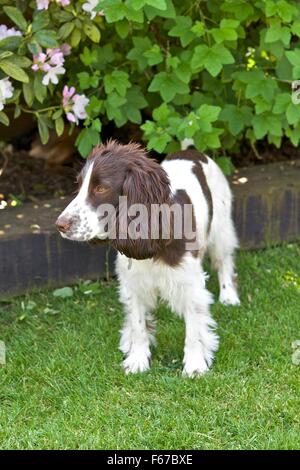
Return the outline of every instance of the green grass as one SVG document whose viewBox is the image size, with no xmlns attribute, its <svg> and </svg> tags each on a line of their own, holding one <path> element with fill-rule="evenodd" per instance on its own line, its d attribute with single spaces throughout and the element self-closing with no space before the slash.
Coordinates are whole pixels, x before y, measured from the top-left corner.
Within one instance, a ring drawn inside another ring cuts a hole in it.
<svg viewBox="0 0 300 470">
<path fill-rule="evenodd" d="M 122 323 L 122 309 L 117 299 L 116 282 L 102 283 L 96 295 L 84 295 L 78 287 L 72 299 L 56 299 L 50 291 L 43 291 L 0 303 L 0 339 L 5 341 L 7 350 L 7 364 L 0 367 L 0 448 L 5 449 L 156 449 L 295 449 L 300 447 L 300 367 L 292 364 L 292 342 L 300 338 L 299 245 L 290 245 L 257 252 L 240 253 L 237 259 L 242 307 L 225 307 L 217 303 L 212 306 L 213 316 L 217 320 L 221 346 L 212 369 L 207 375 L 199 379 L 182 379 L 181 374 L 181 363 L 183 351 L 184 324 L 163 305 L 157 309 L 158 327 L 157 333 L 158 345 L 154 351 L 152 368 L 149 372 L 135 376 L 125 376 L 120 365 L 122 356 L 118 349 L 119 330 Z M 207 287 L 216 295 L 217 289 L 216 275 L 212 274 Z M 44 308 L 51 308 L 59 312 L 52 312 Z"/>
</svg>

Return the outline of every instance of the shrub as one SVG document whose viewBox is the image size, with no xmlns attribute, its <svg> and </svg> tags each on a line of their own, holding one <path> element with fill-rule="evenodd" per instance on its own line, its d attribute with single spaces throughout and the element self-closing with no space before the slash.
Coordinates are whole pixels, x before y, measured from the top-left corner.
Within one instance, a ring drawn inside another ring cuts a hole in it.
<svg viewBox="0 0 300 470">
<path fill-rule="evenodd" d="M 275 0 L 260 1 L 230 0 L 191 1 L 153 0 L 52 0 L 10 1 L 0 0 L 3 10 L 2 19 L 8 26 L 0 27 L 0 108 L 6 103 L 15 103 L 15 117 L 24 112 L 35 113 L 42 142 L 47 142 L 49 129 L 54 127 L 59 136 L 63 131 L 65 120 L 72 122 L 72 126 L 82 123 L 83 127 L 77 139 L 77 145 L 81 155 L 86 156 L 92 147 L 100 141 L 102 124 L 112 121 L 120 128 L 130 121 L 140 127 L 149 148 L 161 152 L 179 149 L 179 142 L 186 138 L 193 138 L 196 147 L 202 151 L 209 149 L 216 155 L 225 155 L 238 150 L 240 142 L 247 139 L 253 147 L 258 140 L 265 139 L 279 148 L 284 135 L 297 147 L 300 137 L 300 106 L 291 101 L 291 82 L 300 77 L 300 6 L 297 1 Z M 2 123 L 9 125 L 8 116 L 1 109 L 0 118 Z"/>
</svg>

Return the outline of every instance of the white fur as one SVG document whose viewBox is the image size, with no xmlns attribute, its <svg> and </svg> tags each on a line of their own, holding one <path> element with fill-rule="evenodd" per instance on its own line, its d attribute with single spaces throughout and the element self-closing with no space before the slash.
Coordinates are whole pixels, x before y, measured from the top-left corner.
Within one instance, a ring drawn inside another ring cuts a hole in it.
<svg viewBox="0 0 300 470">
<path fill-rule="evenodd" d="M 190 377 L 203 374 L 209 369 L 218 346 L 218 337 L 214 331 L 216 324 L 210 315 L 209 306 L 212 302 L 212 297 L 205 287 L 205 277 L 200 260 L 187 251 L 178 267 L 173 268 L 160 261 L 146 260 L 130 260 L 124 255 L 118 253 L 116 267 L 120 288 L 120 300 L 125 305 L 126 317 L 121 334 L 120 349 L 125 354 L 124 367 L 126 373 L 143 372 L 149 368 L 151 355 L 150 347 L 154 340 L 152 332 L 147 327 L 159 297 L 167 302 L 172 310 L 184 319 L 186 326 L 183 366 L 183 374 Z M 197 237 L 200 241 L 203 254 L 208 249 L 214 266 L 218 271 L 220 287 L 220 301 L 226 304 L 239 304 L 239 299 L 234 283 L 234 270 L 233 253 L 238 244 L 231 217 L 231 192 L 226 179 L 219 168 L 212 160 L 208 158 L 208 163 L 203 163 L 202 167 L 212 194 L 214 212 L 210 231 L 207 238 L 207 229 L 209 216 L 207 203 L 198 180 L 192 171 L 193 162 L 184 160 L 175 160 L 165 161 L 162 165 L 170 179 L 172 193 L 179 189 L 185 190 L 191 199 L 195 210 Z"/>
<path fill-rule="evenodd" d="M 77 195 L 65 209 L 60 216 L 73 221 L 71 230 L 68 234 L 62 233 L 61 234 L 64 238 L 68 238 L 77 241 L 86 241 L 95 238 L 106 238 L 107 234 L 105 231 L 105 224 L 99 222 L 97 211 L 88 204 L 87 202 L 90 180 L 93 168 L 93 161 L 88 166 L 79 192 Z"/>
</svg>

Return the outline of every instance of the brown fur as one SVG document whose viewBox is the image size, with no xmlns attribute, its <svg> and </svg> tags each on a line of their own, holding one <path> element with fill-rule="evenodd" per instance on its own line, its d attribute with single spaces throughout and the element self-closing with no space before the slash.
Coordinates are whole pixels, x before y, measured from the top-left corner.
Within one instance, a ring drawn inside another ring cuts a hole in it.
<svg viewBox="0 0 300 470">
<path fill-rule="evenodd" d="M 207 183 L 206 177 L 204 173 L 203 169 L 200 163 L 195 163 L 192 170 L 193 172 L 196 176 L 202 189 L 202 190 L 207 202 L 209 213 L 208 225 L 207 229 L 207 233 L 209 233 L 213 216 L 213 202 L 211 192 L 209 187 Z"/>
<path fill-rule="evenodd" d="M 169 161 L 172 160 L 178 160 L 178 159 L 182 160 L 186 160 L 196 162 L 208 163 L 208 160 L 206 156 L 198 151 L 194 149 L 186 149 L 188 150 L 179 151 L 172 154 L 170 154 L 166 156 L 165 160 Z"/>
<path fill-rule="evenodd" d="M 139 259 L 146 259 L 150 258 L 159 259 L 172 266 L 178 265 L 185 251 L 185 242 L 190 240 L 175 240 L 173 237 L 172 222 L 171 218 L 170 239 L 162 239 L 161 217 L 160 216 L 158 231 L 159 239 L 151 239 L 150 232 L 150 219 L 148 223 L 148 239 L 133 239 L 128 236 L 122 238 L 125 229 L 123 208 L 119 206 L 119 196 L 127 196 L 127 208 L 134 204 L 143 204 L 151 215 L 151 204 L 165 204 L 169 206 L 174 203 L 185 204 L 192 204 L 185 190 L 177 191 L 176 195 L 172 197 L 169 180 L 165 170 L 156 162 L 148 158 L 145 151 L 137 144 L 121 145 L 111 139 L 106 145 L 100 145 L 94 149 L 88 159 L 94 163 L 89 189 L 89 201 L 95 207 L 105 203 L 113 204 L 116 209 L 117 217 L 116 224 L 117 238 L 109 240 L 113 247 L 130 258 Z M 98 194 L 94 189 L 98 186 L 106 188 L 106 192 Z M 85 167 L 78 179 L 80 184 L 86 171 Z M 132 220 L 126 212 L 127 227 Z M 195 219 L 193 214 L 193 226 L 195 231 Z M 193 252 L 196 256 L 198 252 Z"/>
</svg>

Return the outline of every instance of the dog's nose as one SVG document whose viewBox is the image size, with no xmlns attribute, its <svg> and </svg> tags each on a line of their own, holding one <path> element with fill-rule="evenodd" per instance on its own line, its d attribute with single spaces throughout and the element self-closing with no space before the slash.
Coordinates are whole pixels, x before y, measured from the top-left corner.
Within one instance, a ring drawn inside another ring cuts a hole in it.
<svg viewBox="0 0 300 470">
<path fill-rule="evenodd" d="M 59 231 L 63 233 L 66 233 L 70 228 L 72 224 L 72 223 L 71 219 L 67 219 L 66 217 L 59 217 L 56 222 L 56 226 Z"/>
</svg>

